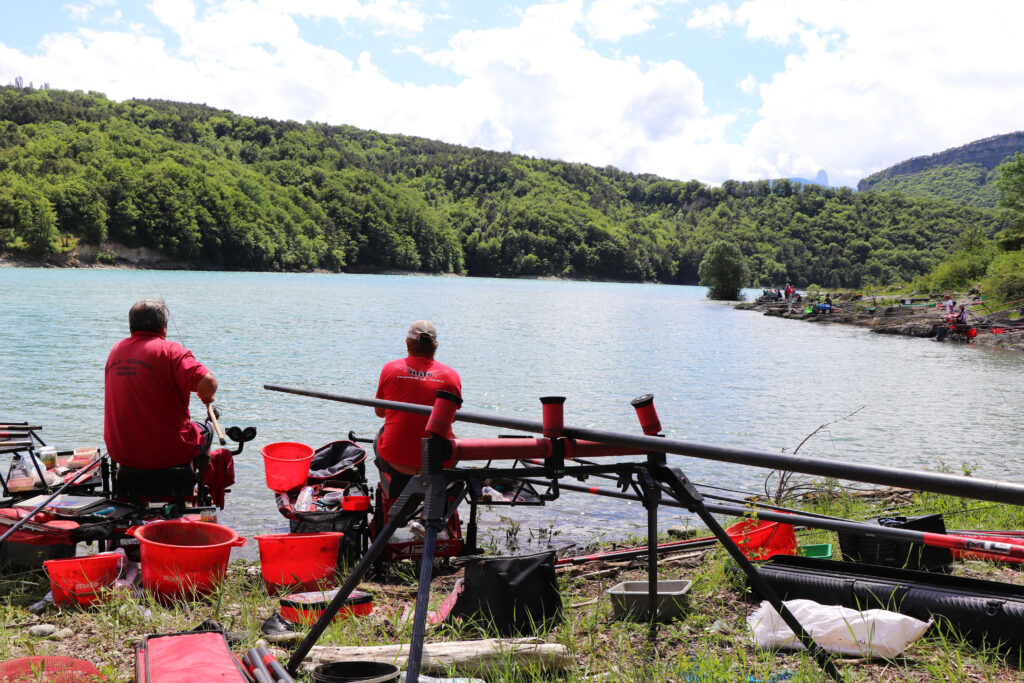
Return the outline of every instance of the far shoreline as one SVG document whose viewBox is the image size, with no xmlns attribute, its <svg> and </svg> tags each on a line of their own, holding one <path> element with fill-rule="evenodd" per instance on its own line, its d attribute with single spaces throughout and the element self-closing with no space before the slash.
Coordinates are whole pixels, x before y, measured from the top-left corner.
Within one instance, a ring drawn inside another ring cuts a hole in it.
<svg viewBox="0 0 1024 683">
<path fill-rule="evenodd" d="M 985 316 L 985 322 L 979 326 L 977 314 L 967 320 L 978 332 L 977 336 L 965 341 L 935 340 L 937 327 L 944 324 L 943 315 L 935 305 L 942 300 L 929 297 L 908 297 L 916 303 L 906 304 L 907 296 L 889 295 L 856 301 L 848 295 L 837 295 L 835 302 L 836 310 L 830 313 L 806 313 L 805 309 L 812 301 L 808 299 L 801 302 L 756 301 L 735 303 L 733 309 L 760 312 L 764 315 L 821 324 L 836 324 L 868 328 L 872 333 L 904 336 L 959 346 L 963 345 L 1024 351 L 1024 335 L 1014 324 L 1024 322 L 1024 318 L 1011 321 L 1008 315 L 995 313 Z M 982 299 L 962 293 L 955 293 L 953 299 L 976 307 L 984 304 Z M 994 333 L 993 330 L 1013 328 L 1001 333 Z M 1000 323 L 1006 324 L 1007 328 L 1000 328 Z"/>
</svg>

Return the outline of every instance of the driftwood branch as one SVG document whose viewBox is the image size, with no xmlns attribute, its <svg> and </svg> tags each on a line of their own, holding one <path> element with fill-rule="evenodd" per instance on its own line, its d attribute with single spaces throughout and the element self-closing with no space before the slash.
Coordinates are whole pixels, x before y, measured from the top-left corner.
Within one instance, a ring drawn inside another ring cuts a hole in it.
<svg viewBox="0 0 1024 683">
<path fill-rule="evenodd" d="M 790 481 L 793 473 L 776 469 L 766 477 L 764 486 L 765 494 L 774 504 L 779 505 L 793 493 Z M 867 406 L 861 406 L 843 417 L 821 424 L 804 438 L 793 451 L 791 455 L 796 455 L 802 446 L 806 443 L 820 431 L 832 425 L 850 418 L 862 410 Z M 774 497 L 769 491 L 769 483 L 773 475 L 778 475 L 778 483 L 776 487 Z M 785 452 L 786 448 L 781 450 Z"/>
<path fill-rule="evenodd" d="M 505 670 L 510 659 L 526 669 L 542 668 L 549 671 L 555 671 L 567 668 L 573 664 L 573 660 L 564 645 L 546 643 L 539 638 L 511 638 L 432 643 L 424 643 L 422 666 L 423 672 L 429 675 L 444 674 L 451 670 L 470 675 L 485 675 L 491 672 Z M 373 661 L 400 665 L 408 658 L 409 644 L 376 646 L 314 646 L 302 666 L 304 670 L 310 670 L 321 664 L 343 661 Z"/>
</svg>

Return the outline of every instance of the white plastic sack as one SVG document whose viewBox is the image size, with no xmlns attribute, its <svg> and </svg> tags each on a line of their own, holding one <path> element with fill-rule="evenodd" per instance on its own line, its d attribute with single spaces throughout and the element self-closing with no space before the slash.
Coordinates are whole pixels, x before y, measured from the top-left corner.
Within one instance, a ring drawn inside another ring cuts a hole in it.
<svg viewBox="0 0 1024 683">
<path fill-rule="evenodd" d="M 810 600 L 791 600 L 784 603 L 821 648 L 831 653 L 871 658 L 875 657 L 892 658 L 900 653 L 928 629 L 932 621 L 925 622 L 890 611 L 875 609 L 860 611 L 839 606 L 822 605 Z M 766 600 L 746 619 L 754 645 L 768 649 L 804 649 L 803 645 L 773 607 Z"/>
</svg>

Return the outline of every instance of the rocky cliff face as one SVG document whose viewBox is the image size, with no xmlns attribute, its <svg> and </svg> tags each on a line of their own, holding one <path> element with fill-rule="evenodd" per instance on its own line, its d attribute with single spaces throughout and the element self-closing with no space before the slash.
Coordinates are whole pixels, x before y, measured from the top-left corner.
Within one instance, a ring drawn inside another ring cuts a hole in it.
<svg viewBox="0 0 1024 683">
<path fill-rule="evenodd" d="M 861 192 L 871 190 L 876 183 L 883 179 L 897 176 L 914 174 L 936 167 L 955 164 L 977 163 L 983 165 L 990 171 L 1018 152 L 1024 152 L 1024 130 L 1012 133 L 987 138 L 931 155 L 913 158 L 871 175 L 859 181 L 857 188 Z"/>
</svg>

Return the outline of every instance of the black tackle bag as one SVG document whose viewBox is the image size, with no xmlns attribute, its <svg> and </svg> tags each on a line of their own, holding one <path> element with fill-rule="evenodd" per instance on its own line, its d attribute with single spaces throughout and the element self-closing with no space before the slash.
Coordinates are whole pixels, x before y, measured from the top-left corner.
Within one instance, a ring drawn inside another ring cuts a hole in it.
<svg viewBox="0 0 1024 683">
<path fill-rule="evenodd" d="M 450 618 L 456 618 L 502 636 L 534 634 L 560 621 L 562 614 L 562 603 L 555 571 L 555 551 L 549 551 L 525 556 L 465 558 L 462 562 L 465 568 L 463 588 L 451 610 Z"/>
</svg>

